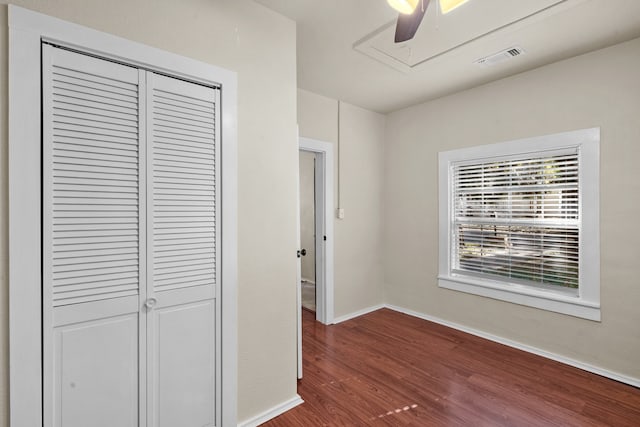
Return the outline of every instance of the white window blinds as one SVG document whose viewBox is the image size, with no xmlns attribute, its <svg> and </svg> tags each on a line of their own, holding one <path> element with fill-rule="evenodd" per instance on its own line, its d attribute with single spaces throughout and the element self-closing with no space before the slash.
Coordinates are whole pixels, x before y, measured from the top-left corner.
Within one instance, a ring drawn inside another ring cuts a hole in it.
<svg viewBox="0 0 640 427">
<path fill-rule="evenodd" d="M 511 157 L 499 157 L 452 164 L 453 184 L 452 273 L 484 277 L 496 280 L 569 290 L 578 288 L 579 269 L 580 211 L 579 174 L 579 160 L 577 148 L 573 148 Z"/>
</svg>

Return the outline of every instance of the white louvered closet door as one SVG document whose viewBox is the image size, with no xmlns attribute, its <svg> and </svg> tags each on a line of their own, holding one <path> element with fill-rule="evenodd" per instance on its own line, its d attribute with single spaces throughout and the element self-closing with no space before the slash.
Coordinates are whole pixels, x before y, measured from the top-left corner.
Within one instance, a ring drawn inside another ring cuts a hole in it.
<svg viewBox="0 0 640 427">
<path fill-rule="evenodd" d="M 140 126 L 145 104 L 140 96 L 145 74 L 137 69 L 82 55 L 43 44 L 43 352 L 43 397 L 45 426 L 66 427 L 127 427 L 141 425 L 139 382 L 144 381 L 144 369 L 140 369 L 140 361 L 145 351 L 144 316 L 140 316 L 140 301 L 146 298 L 144 264 L 145 240 L 144 163 L 144 128 Z"/>
<path fill-rule="evenodd" d="M 218 90 L 149 72 L 147 76 L 148 151 L 147 186 L 148 212 L 148 247 L 149 297 L 155 304 L 149 319 L 149 390 L 149 414 L 154 426 L 212 426 L 216 424 L 215 404 L 220 395 L 215 385 L 220 374 L 216 361 L 218 326 L 215 321 L 219 308 L 217 294 L 218 251 L 217 226 L 219 168 L 218 163 Z"/>
<path fill-rule="evenodd" d="M 44 422 L 45 427 L 208 427 L 218 425 L 220 362 L 219 352 L 218 237 L 219 132 L 217 127 L 219 90 L 50 46 L 45 44 L 43 48 L 43 333 Z"/>
</svg>

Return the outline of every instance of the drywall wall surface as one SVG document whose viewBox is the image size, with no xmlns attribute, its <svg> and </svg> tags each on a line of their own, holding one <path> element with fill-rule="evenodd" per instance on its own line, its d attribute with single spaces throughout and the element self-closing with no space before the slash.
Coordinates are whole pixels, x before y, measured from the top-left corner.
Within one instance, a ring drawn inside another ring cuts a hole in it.
<svg viewBox="0 0 640 427">
<path fill-rule="evenodd" d="M 121 0 L 99 1 L 73 0 L 18 0 L 10 2 L 19 6 L 238 72 L 238 281 L 238 421 L 244 421 L 296 396 L 296 257 L 296 203 L 298 154 L 296 135 L 296 44 L 295 23 L 250 0 Z M 7 323 L 7 126 L 7 6 L 0 6 L 0 125 L 0 261 L 2 269 L 0 278 L 0 426 L 7 426 Z"/>
<path fill-rule="evenodd" d="M 300 247 L 306 250 L 306 255 L 302 256 L 301 261 L 301 274 L 303 279 L 315 283 L 316 278 L 315 273 L 315 154 L 311 152 L 300 151 L 299 160 L 300 182 Z"/>
<path fill-rule="evenodd" d="M 335 163 L 335 206 L 345 208 L 345 219 L 335 219 L 335 294 L 334 311 L 337 318 L 384 302 L 382 260 L 382 193 L 384 156 L 384 138 L 385 116 L 348 104 L 340 103 L 340 142 L 338 146 L 338 101 L 303 90 L 298 90 L 298 120 L 300 136 L 333 143 Z"/>
<path fill-rule="evenodd" d="M 640 38 L 626 43 L 553 64 L 483 86 L 390 114 L 387 121 L 386 143 L 385 204 L 387 208 L 384 235 L 385 283 L 389 303 L 522 343 L 640 380 L 640 322 L 638 272 L 640 229 L 634 225 L 640 215 L 640 119 Z M 437 284 L 438 250 L 438 152 L 447 150 L 593 127 L 601 127 L 601 323 L 439 288 Z"/>
</svg>

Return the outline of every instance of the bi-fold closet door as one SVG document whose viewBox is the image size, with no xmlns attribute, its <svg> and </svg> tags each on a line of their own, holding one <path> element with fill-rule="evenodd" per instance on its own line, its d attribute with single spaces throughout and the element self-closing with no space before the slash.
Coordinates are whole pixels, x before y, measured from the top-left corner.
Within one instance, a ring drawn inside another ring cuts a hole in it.
<svg viewBox="0 0 640 427">
<path fill-rule="evenodd" d="M 44 425 L 50 427 L 199 427 L 219 425 L 220 390 L 219 253 L 219 89 L 190 82 L 48 45 L 43 43 L 42 185 L 43 219 L 43 381 Z"/>
</svg>

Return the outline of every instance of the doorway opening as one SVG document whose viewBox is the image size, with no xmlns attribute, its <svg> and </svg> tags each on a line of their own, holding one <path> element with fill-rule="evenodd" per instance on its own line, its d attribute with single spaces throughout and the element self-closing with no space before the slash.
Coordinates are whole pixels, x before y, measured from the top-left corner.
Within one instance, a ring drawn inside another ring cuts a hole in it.
<svg viewBox="0 0 640 427">
<path fill-rule="evenodd" d="M 298 275 L 298 321 L 298 377 L 302 378 L 302 308 L 315 313 L 316 320 L 324 324 L 332 324 L 334 316 L 333 291 L 333 252 L 334 226 L 333 215 L 334 209 L 333 164 L 333 147 L 331 143 L 304 138 L 300 138 L 299 143 L 300 166 L 299 171 L 299 244 L 298 257 L 299 262 Z"/>
</svg>

